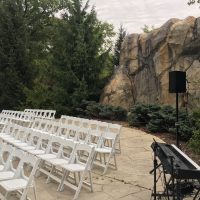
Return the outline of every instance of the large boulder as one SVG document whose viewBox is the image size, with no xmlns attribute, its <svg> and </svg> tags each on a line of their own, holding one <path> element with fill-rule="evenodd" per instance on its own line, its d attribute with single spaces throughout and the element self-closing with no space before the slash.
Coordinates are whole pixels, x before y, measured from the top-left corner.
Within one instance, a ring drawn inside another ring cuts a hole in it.
<svg viewBox="0 0 200 200">
<path fill-rule="evenodd" d="M 140 102 L 147 103 L 157 103 L 175 105 L 175 95 L 168 92 L 169 78 L 169 71 L 179 70 L 182 71 L 186 71 L 187 81 L 187 92 L 184 94 L 180 94 L 180 106 L 186 106 L 190 109 L 200 107 L 200 18 L 189 17 L 184 20 L 175 19 L 171 19 L 168 21 L 161 27 L 149 33 L 135 34 L 128 35 L 123 42 L 120 57 L 120 65 L 110 81 L 105 88 L 101 96 L 101 102 L 107 104 L 118 105 L 128 109 L 129 108 L 136 103 Z"/>
</svg>

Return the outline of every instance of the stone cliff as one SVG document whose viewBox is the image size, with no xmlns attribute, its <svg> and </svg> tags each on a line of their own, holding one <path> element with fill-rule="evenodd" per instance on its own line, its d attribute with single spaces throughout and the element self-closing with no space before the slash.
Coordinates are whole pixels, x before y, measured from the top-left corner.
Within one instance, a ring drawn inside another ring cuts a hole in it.
<svg viewBox="0 0 200 200">
<path fill-rule="evenodd" d="M 170 94 L 168 91 L 168 87 L 169 71 L 179 70 L 182 71 L 186 71 L 187 81 L 187 92 L 184 94 L 180 94 L 180 100 L 181 106 L 186 106 L 190 109 L 200 107 L 200 18 L 189 17 L 184 20 L 175 19 L 171 19 L 168 21 L 161 27 L 149 33 L 135 34 L 128 35 L 123 42 L 120 57 L 120 65 L 119 67 L 108 84 L 104 89 L 101 99 L 101 103 L 109 104 L 126 108 L 130 108 L 130 106 L 138 102 L 149 103 L 157 103 L 175 105 L 175 94 Z"/>
</svg>

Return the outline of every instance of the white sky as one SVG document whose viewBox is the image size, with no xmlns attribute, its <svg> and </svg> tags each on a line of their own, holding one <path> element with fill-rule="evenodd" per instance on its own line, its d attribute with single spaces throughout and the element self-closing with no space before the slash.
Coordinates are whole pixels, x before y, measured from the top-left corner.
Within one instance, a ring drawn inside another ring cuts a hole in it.
<svg viewBox="0 0 200 200">
<path fill-rule="evenodd" d="M 195 5 L 189 6 L 187 4 L 187 0 L 90 0 L 90 6 L 95 5 L 95 9 L 97 13 L 99 19 L 113 24 L 116 31 L 117 31 L 121 23 L 125 27 L 128 33 L 138 33 L 142 32 L 142 28 L 145 24 L 151 27 L 152 25 L 156 28 L 160 27 L 164 23 L 171 18 L 176 18 L 183 19 L 189 16 L 193 16 L 197 17 L 200 16 L 200 10 L 199 5 Z"/>
</svg>

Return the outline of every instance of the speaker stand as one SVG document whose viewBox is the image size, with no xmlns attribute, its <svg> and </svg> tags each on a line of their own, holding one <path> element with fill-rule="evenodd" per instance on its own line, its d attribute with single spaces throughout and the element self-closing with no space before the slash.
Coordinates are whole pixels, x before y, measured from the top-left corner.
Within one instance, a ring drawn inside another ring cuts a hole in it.
<svg viewBox="0 0 200 200">
<path fill-rule="evenodd" d="M 175 124 L 176 130 L 176 145 L 179 149 L 179 138 L 180 140 L 179 135 L 179 125 L 180 127 L 179 122 L 179 110 L 178 99 L 179 95 L 177 91 L 176 93 L 176 120 Z"/>
</svg>

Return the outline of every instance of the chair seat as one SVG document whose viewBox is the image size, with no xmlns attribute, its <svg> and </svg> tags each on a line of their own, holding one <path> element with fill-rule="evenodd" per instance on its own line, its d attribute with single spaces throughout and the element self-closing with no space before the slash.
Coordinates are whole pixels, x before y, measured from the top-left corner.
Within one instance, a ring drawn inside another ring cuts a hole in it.
<svg viewBox="0 0 200 200">
<path fill-rule="evenodd" d="M 4 165 L 0 165 L 0 170 L 1 172 L 4 168 Z"/>
<path fill-rule="evenodd" d="M 21 147 L 28 146 L 28 144 L 24 142 L 19 142 L 13 145 L 16 145 L 14 146 Z"/>
<path fill-rule="evenodd" d="M 23 146 L 19 148 L 23 150 L 25 151 L 32 150 L 33 150 L 37 147 L 31 146 Z"/>
<path fill-rule="evenodd" d="M 0 172 L 0 180 L 5 180 L 13 178 L 14 174 L 14 172 L 12 171 L 4 171 Z"/>
<path fill-rule="evenodd" d="M 55 159 L 56 157 L 56 155 L 54 154 L 44 154 L 36 156 L 44 160 Z"/>
<path fill-rule="evenodd" d="M 85 169 L 85 165 L 79 164 L 64 164 L 60 166 L 68 171 L 75 172 L 84 171 Z"/>
<path fill-rule="evenodd" d="M 57 165 L 68 164 L 69 162 L 69 161 L 65 159 L 61 159 L 57 158 L 55 159 L 51 159 L 47 161 L 53 165 Z"/>
<path fill-rule="evenodd" d="M 14 140 L 9 140 L 9 143 L 13 144 L 17 143 L 21 143 L 21 140 L 20 140 L 12 139 Z"/>
<path fill-rule="evenodd" d="M 11 138 L 12 140 L 13 137 L 9 135 L 8 135 L 4 134 L 6 135 L 1 135 L 0 138 L 4 139 L 8 139 Z"/>
<path fill-rule="evenodd" d="M 11 179 L 13 180 L 8 180 L 0 182 L 0 186 L 4 188 L 5 190 L 10 191 L 18 190 L 26 188 L 27 184 L 27 181 L 24 179 Z"/>
<path fill-rule="evenodd" d="M 40 150 L 34 149 L 36 150 L 28 150 L 28 152 L 34 155 L 44 154 L 46 152 L 44 150 Z"/>
<path fill-rule="evenodd" d="M 9 143 L 13 142 L 15 139 L 13 138 L 3 138 L 4 142 Z"/>
<path fill-rule="evenodd" d="M 102 153 L 110 153 L 111 152 L 111 148 L 95 148 L 95 152 Z"/>
</svg>

